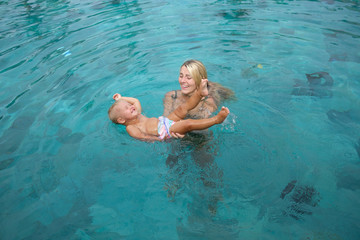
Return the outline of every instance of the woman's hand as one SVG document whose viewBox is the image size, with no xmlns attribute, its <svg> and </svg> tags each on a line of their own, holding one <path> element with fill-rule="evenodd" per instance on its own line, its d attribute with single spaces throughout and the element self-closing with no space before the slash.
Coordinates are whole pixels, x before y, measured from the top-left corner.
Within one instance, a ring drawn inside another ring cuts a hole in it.
<svg viewBox="0 0 360 240">
<path fill-rule="evenodd" d="M 182 138 L 186 135 L 184 134 L 177 133 L 171 132 L 170 132 L 170 135 L 174 138 L 179 139 L 177 138 Z"/>
</svg>

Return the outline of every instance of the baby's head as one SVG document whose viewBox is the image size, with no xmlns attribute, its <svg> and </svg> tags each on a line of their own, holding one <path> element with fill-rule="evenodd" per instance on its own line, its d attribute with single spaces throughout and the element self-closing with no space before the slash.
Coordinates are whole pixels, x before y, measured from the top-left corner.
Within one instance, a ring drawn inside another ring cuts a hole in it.
<svg viewBox="0 0 360 240">
<path fill-rule="evenodd" d="M 113 122 L 117 124 L 120 124 L 125 125 L 131 120 L 132 120 L 137 117 L 137 110 L 134 105 L 133 105 L 126 101 L 121 99 L 119 99 L 109 108 L 108 113 L 109 119 Z"/>
<path fill-rule="evenodd" d="M 120 118 L 121 118 L 121 109 L 120 102 L 122 102 L 123 101 L 119 100 L 112 104 L 113 105 L 109 108 L 108 113 L 109 118 L 113 123 L 120 124 L 122 123 L 117 120 Z"/>
</svg>

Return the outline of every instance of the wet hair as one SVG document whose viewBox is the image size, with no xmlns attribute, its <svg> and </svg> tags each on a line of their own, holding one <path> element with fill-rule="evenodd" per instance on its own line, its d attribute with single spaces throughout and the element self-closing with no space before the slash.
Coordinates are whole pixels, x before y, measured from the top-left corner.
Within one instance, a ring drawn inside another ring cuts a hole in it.
<svg viewBox="0 0 360 240">
<path fill-rule="evenodd" d="M 226 100 L 236 100 L 236 98 L 234 92 L 230 89 L 221 85 L 221 84 L 214 82 L 210 82 L 209 80 L 208 84 L 209 96 L 211 96 L 214 100 L 216 105 L 219 106 L 221 103 L 222 102 Z"/>
<path fill-rule="evenodd" d="M 207 72 L 205 67 L 202 62 L 201 62 L 197 60 L 186 60 L 181 67 L 185 66 L 188 70 L 192 78 L 194 79 L 196 86 L 199 86 L 201 82 L 202 79 L 207 79 Z"/>
<path fill-rule="evenodd" d="M 117 114 L 117 110 L 115 108 L 119 102 L 120 101 L 122 100 L 119 100 L 114 103 L 112 105 L 109 109 L 108 112 L 109 119 L 114 123 L 116 124 L 120 124 L 117 121 L 117 120 L 119 116 L 119 114 Z"/>
<path fill-rule="evenodd" d="M 214 82 L 208 81 L 209 96 L 212 96 L 217 106 L 223 101 L 228 100 L 235 100 L 236 98 L 234 92 L 230 89 L 221 85 L 221 84 Z M 193 60 L 189 60 L 185 61 L 181 67 L 185 66 L 188 70 L 190 73 L 196 84 L 196 86 L 199 86 L 201 82 L 201 79 L 207 79 L 207 72 L 205 67 L 203 63 L 200 61 L 192 59 Z"/>
</svg>

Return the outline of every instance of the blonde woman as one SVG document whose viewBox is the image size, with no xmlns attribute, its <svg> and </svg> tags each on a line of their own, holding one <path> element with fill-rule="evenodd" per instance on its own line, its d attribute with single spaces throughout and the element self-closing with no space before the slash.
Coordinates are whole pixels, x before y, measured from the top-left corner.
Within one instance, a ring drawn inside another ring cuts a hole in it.
<svg viewBox="0 0 360 240">
<path fill-rule="evenodd" d="M 213 137 L 212 133 L 204 130 L 187 134 L 187 138 L 174 144 L 171 144 L 171 151 L 167 157 L 166 163 L 169 167 L 169 180 L 167 184 L 169 198 L 175 199 L 178 189 L 183 189 L 182 186 L 187 185 L 186 178 L 182 175 L 192 174 L 183 169 L 188 168 L 186 159 L 191 158 L 200 170 L 200 176 L 195 178 L 202 180 L 204 187 L 208 190 L 201 193 L 201 201 L 200 206 L 194 206 L 194 208 L 203 207 L 207 206 L 208 211 L 212 214 L 216 214 L 217 208 L 217 202 L 222 199 L 222 171 L 217 165 L 215 160 L 217 144 L 217 140 Z M 180 68 L 179 79 L 180 89 L 168 92 L 165 96 L 163 101 L 164 105 L 164 116 L 168 116 L 172 111 L 185 102 L 195 93 L 202 80 L 208 78 L 206 69 L 203 63 L 197 60 L 188 60 L 182 64 Z M 217 83 L 213 82 L 207 81 L 208 95 L 202 98 L 198 104 L 189 112 L 185 118 L 200 119 L 209 118 L 217 110 L 223 100 L 232 99 L 234 95 L 233 91 Z M 170 133 L 174 137 L 181 138 L 185 135 Z M 189 190 L 189 194 L 195 194 L 198 192 Z"/>
<path fill-rule="evenodd" d="M 181 65 L 180 71 L 178 80 L 180 85 L 180 90 L 176 90 L 168 92 L 165 96 L 163 100 L 164 107 L 164 111 L 163 115 L 167 116 L 179 106 L 187 101 L 196 91 L 200 84 L 202 80 L 208 78 L 206 69 L 203 63 L 197 60 L 188 60 Z M 234 98 L 234 94 L 232 90 L 228 89 L 217 83 L 208 81 L 208 96 L 202 98 L 199 104 L 193 109 L 189 112 L 186 118 L 197 119 L 209 118 L 213 112 L 217 110 L 220 103 L 224 100 Z M 176 137 L 180 135 L 172 135 Z"/>
</svg>

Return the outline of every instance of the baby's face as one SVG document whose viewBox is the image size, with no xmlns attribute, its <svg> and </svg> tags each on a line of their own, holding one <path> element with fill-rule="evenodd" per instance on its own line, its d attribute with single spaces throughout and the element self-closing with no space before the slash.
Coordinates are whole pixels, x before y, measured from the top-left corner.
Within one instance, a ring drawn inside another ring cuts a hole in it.
<svg viewBox="0 0 360 240">
<path fill-rule="evenodd" d="M 119 100 L 117 104 L 116 108 L 119 113 L 120 117 L 127 121 L 128 120 L 134 119 L 138 114 L 138 112 L 134 105 L 131 104 L 126 101 Z"/>
</svg>

